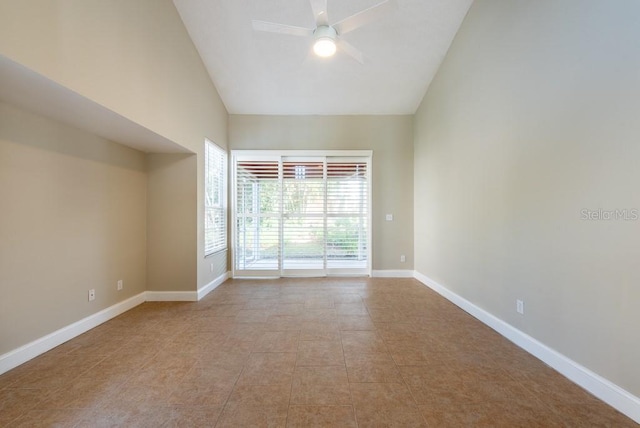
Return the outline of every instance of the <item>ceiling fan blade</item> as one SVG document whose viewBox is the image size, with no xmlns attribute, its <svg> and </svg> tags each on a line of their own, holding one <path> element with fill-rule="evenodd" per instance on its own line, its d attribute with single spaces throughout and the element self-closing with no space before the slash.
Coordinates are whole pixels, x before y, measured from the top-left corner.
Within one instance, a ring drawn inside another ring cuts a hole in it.
<svg viewBox="0 0 640 428">
<path fill-rule="evenodd" d="M 263 21 L 256 20 L 252 20 L 252 25 L 254 30 L 257 31 L 275 33 L 296 36 L 309 37 L 313 35 L 314 30 L 310 29 L 282 24 Z"/>
<path fill-rule="evenodd" d="M 360 27 L 365 24 L 376 20 L 386 15 L 393 9 L 397 8 L 397 0 L 386 0 L 380 3 L 346 18 L 331 26 L 337 31 L 338 35 L 343 35 Z"/>
<path fill-rule="evenodd" d="M 364 65 L 364 57 L 362 53 L 356 48 L 352 45 L 342 40 L 338 40 L 338 45 L 340 49 L 360 63 Z"/>
<path fill-rule="evenodd" d="M 311 7 L 313 12 L 315 21 L 317 26 L 321 26 L 328 25 L 328 14 L 327 16 L 328 11 L 327 0 L 310 0 Z"/>
</svg>

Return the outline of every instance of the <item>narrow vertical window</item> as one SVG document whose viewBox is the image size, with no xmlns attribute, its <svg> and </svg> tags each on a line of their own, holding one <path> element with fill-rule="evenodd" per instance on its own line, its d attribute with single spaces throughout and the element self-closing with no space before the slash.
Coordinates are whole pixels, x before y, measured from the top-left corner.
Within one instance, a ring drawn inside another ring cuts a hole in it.
<svg viewBox="0 0 640 428">
<path fill-rule="evenodd" d="M 205 243 L 205 256 L 223 250 L 227 248 L 226 196 L 227 158 L 226 152 L 209 140 L 205 140 L 205 199 L 204 203 L 205 211 L 205 223 L 204 227 Z"/>
</svg>

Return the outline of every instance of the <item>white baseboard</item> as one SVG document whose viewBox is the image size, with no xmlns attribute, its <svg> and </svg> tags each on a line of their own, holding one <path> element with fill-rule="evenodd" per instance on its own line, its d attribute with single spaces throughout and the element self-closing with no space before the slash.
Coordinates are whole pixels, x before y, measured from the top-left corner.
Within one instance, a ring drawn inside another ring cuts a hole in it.
<svg viewBox="0 0 640 428">
<path fill-rule="evenodd" d="M 414 271 L 410 270 L 372 270 L 372 277 L 391 278 L 414 278 Z"/>
<path fill-rule="evenodd" d="M 630 418 L 640 424 L 640 399 L 622 388 L 535 339 L 488 312 L 415 270 L 414 278 L 421 282 L 502 335 L 520 347 L 550 366 L 569 379 Z"/>
<path fill-rule="evenodd" d="M 230 278 L 230 272 L 227 271 L 209 283 L 202 287 L 197 290 L 197 300 L 201 300 L 204 297 L 209 293 L 215 289 L 229 278 Z"/>
<path fill-rule="evenodd" d="M 184 301 L 198 301 L 198 293 L 195 291 L 145 291 L 146 301 L 155 302 L 161 302 Z"/>
<path fill-rule="evenodd" d="M 146 291 L 146 301 L 166 302 L 175 301 L 198 301 L 216 288 L 229 278 L 231 273 L 226 272 L 221 275 L 209 283 L 195 291 Z"/>
<path fill-rule="evenodd" d="M 131 309 L 140 304 L 145 302 L 145 292 L 144 292 L 109 307 L 62 328 L 11 351 L 0 356 L 0 374 L 4 373 L 46 352 L 115 317 Z"/>
<path fill-rule="evenodd" d="M 197 291 L 146 291 L 98 312 L 11 351 L 0 356 L 0 375 L 14 368 L 95 327 L 125 312 L 146 301 L 197 301 L 216 288 L 230 277 L 228 271 Z"/>
</svg>

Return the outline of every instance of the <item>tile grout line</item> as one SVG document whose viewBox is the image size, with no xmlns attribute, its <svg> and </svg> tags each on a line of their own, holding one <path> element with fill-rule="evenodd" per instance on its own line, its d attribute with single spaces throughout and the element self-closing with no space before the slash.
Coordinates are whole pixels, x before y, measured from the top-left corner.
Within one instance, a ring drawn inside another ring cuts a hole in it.
<svg viewBox="0 0 640 428">
<path fill-rule="evenodd" d="M 347 378 L 347 383 L 349 391 L 349 395 L 355 423 L 357 428 L 359 426 L 357 418 L 357 414 L 355 406 L 351 389 L 351 383 L 349 378 L 348 369 L 346 362 L 346 353 L 344 348 L 343 337 L 343 331 L 340 326 L 338 321 L 338 329 L 343 356 L 344 367 Z M 336 318 L 338 318 L 337 311 L 336 313 Z M 335 301 L 334 304 L 335 307 Z"/>
<path fill-rule="evenodd" d="M 292 394 L 293 390 L 293 384 L 296 371 L 298 367 L 298 356 L 299 356 L 301 329 L 298 332 L 298 337 L 296 351 L 296 358 L 292 375 L 289 393 L 289 397 L 287 409 L 287 415 L 285 421 L 285 428 L 288 424 L 289 418 L 289 414 L 292 406 L 291 401 Z"/>
</svg>

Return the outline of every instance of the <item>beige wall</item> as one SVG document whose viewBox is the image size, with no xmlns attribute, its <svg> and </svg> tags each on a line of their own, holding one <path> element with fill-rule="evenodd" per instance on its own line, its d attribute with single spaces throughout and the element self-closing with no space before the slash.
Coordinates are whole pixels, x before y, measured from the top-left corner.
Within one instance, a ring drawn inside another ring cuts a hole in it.
<svg viewBox="0 0 640 428">
<path fill-rule="evenodd" d="M 147 185 L 144 154 L 0 102 L 0 316 L 0 355 L 145 290 L 146 278 L 146 203 Z M 91 287 L 96 290 L 96 301 L 88 302 L 88 291 Z M 124 289 L 118 292 L 115 285 L 120 278 L 124 281 Z"/>
<path fill-rule="evenodd" d="M 93 0 L 75 1 L 61 0 L 0 1 L 0 52 L 11 59 L 155 132 L 197 152 L 206 134 L 225 145 L 226 112 L 193 44 L 171 0 L 115 0 L 111 1 Z"/>
<path fill-rule="evenodd" d="M 196 51 L 171 0 L 116 0 L 112 1 L 92 0 L 77 1 L 59 0 L 22 0 L 18 1 L 0 1 L 0 53 L 36 72 L 148 129 L 179 144 L 197 154 L 197 162 L 192 164 L 197 205 L 197 232 L 183 249 L 187 253 L 197 249 L 197 265 L 184 266 L 180 283 L 192 290 L 203 286 L 226 271 L 226 264 L 216 260 L 213 273 L 209 268 L 210 260 L 204 258 L 203 235 L 203 141 L 206 136 L 223 147 L 227 145 L 227 112 Z M 151 234 L 163 227 L 156 218 Z M 150 266 L 151 270 L 161 270 L 164 266 Z M 152 217 L 157 213 L 152 211 L 148 214 Z"/>
<path fill-rule="evenodd" d="M 196 223 L 197 219 L 196 204 L 196 155 L 168 154 L 151 154 L 147 156 L 148 180 L 148 252 L 147 289 L 154 291 L 192 291 L 195 283 L 197 256 L 196 247 L 192 244 L 196 238 Z"/>
<path fill-rule="evenodd" d="M 415 117 L 415 269 L 554 349 L 640 397 L 640 343 L 638 337 L 640 290 L 640 221 L 582 221 L 581 209 L 639 209 L 640 107 L 640 49 L 639 2 L 616 0 L 516 1 L 476 0 Z M 515 299 L 525 300 L 525 316 L 516 314 Z"/>
<path fill-rule="evenodd" d="M 73 240 L 59 239 L 70 227 L 44 235 L 41 246 L 49 250 L 54 246 L 60 255 L 41 252 L 44 262 L 12 249 L 5 258 L 8 249 L 1 244 L 3 261 L 10 260 L 15 267 L 8 274 L 2 269 L 0 287 L 20 286 L 21 300 L 15 306 L 21 313 L 3 311 L 12 302 L 10 292 L 3 293 L 1 318 L 12 316 L 9 324 L 2 318 L 0 353 L 68 324 L 145 289 L 147 268 L 151 290 L 194 291 L 226 272 L 226 253 L 204 259 L 203 242 L 203 200 L 204 138 L 208 137 L 223 147 L 227 145 L 227 113 L 171 0 L 117 0 L 111 1 L 26 0 L 21 1 L 0 1 L 0 54 L 133 122 L 189 149 L 196 155 L 173 164 L 149 154 L 151 169 L 148 184 L 144 172 L 145 157 L 140 153 L 140 171 L 113 156 L 124 147 L 104 149 L 104 141 L 93 150 L 73 142 L 72 160 L 87 159 L 84 163 L 65 169 L 56 167 L 60 143 L 55 132 L 42 140 L 44 163 L 52 164 L 42 170 L 48 195 L 67 195 L 66 183 L 74 180 L 92 190 L 81 190 L 81 196 L 91 192 L 91 197 L 76 199 L 69 209 L 81 227 Z M 121 177 L 109 184 L 81 183 L 85 176 L 102 165 L 120 165 L 121 175 L 133 168 L 143 176 L 142 198 L 134 198 L 129 194 L 138 190 L 135 180 L 118 195 Z M 131 197 L 143 205 L 144 220 L 138 220 L 138 211 L 122 210 L 122 217 L 104 218 L 80 203 L 98 201 L 101 207 Z M 13 168 L 23 165 L 16 160 L 31 148 L 14 144 L 11 139 L 11 158 L 2 158 Z M 147 265 L 146 256 L 136 253 L 138 234 L 154 246 Z M 111 295 L 111 282 L 121 273 L 125 276 L 125 293 Z M 94 305 L 85 303 L 88 282 L 96 284 L 98 296 Z M 9 185 L 18 179 L 2 175 L 0 181 L 2 189 L 17 190 Z M 91 259 L 95 254 L 88 247 L 102 253 L 110 270 Z M 136 245 L 132 245 L 112 229 L 121 225 Z M 4 215 L 0 219 L 0 228 L 10 228 L 12 224 Z M 135 264 L 115 264 L 123 257 L 130 257 Z M 69 171 L 64 180 L 58 181 L 59 169 Z M 26 186 L 12 197 L 29 194 Z M 90 222 L 99 232 L 98 236 L 84 222 Z M 51 128 L 66 129 L 62 124 L 54 123 Z M 47 270 L 54 274 L 53 280 L 47 280 Z M 119 254 L 115 261 L 108 259 L 115 252 Z M 101 140 L 88 135 L 87 140 Z M 127 271 L 135 265 L 135 273 Z M 213 262 L 213 273 L 208 266 Z"/>
<path fill-rule="evenodd" d="M 325 150 L 373 150 L 373 193 L 372 197 L 373 211 L 373 270 L 413 269 L 413 181 L 412 159 L 413 153 L 412 116 L 271 116 L 229 115 L 229 148 L 236 149 Z M 384 221 L 387 213 L 394 214 L 394 222 Z M 400 257 L 404 253 L 407 262 L 401 264 Z"/>
</svg>

